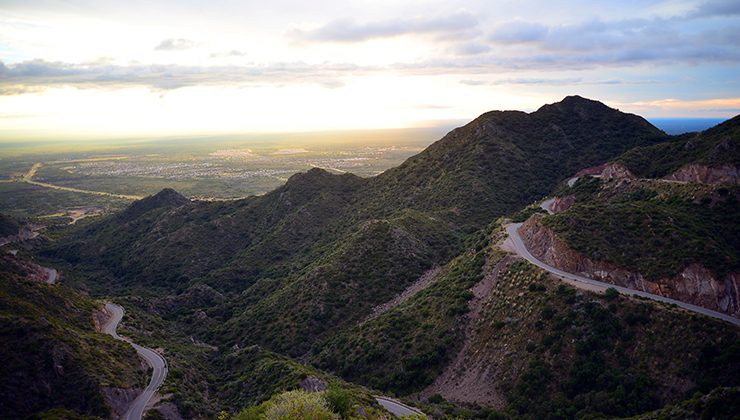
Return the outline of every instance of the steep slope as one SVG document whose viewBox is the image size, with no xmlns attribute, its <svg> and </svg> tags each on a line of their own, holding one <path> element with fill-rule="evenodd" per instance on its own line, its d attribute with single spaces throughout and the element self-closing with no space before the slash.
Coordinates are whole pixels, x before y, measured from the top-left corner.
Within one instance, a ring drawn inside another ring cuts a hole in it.
<svg viewBox="0 0 740 420">
<path fill-rule="evenodd" d="M 419 390 L 431 383 L 462 346 L 472 287 L 482 279 L 486 256 L 481 249 L 489 223 L 540 198 L 576 170 L 613 159 L 632 147 L 653 145 L 669 138 L 640 117 L 623 113 L 582 97 L 569 97 L 557 104 L 545 106 L 533 113 L 491 111 L 451 133 L 405 163 L 378 176 L 364 179 L 349 174 L 337 176 L 318 169 L 292 176 L 285 185 L 261 197 L 222 203 L 189 202 L 170 190 L 136 203 L 120 214 L 71 229 L 70 234 L 47 250 L 45 256 L 62 258 L 78 279 L 94 273 L 85 284 L 93 293 L 131 296 L 130 302 L 163 322 L 176 324 L 185 336 L 217 346 L 219 356 L 254 344 L 304 360 L 310 360 L 347 378 L 382 389 L 403 393 Z M 406 302 L 363 324 L 373 307 L 392 300 L 431 268 L 445 265 L 433 283 Z M 209 395 L 203 373 L 187 375 L 198 395 Z M 185 406 L 214 406 L 204 401 L 191 400 Z M 204 365 L 213 364 L 216 356 L 199 359 Z"/>
<path fill-rule="evenodd" d="M 21 227 L 21 225 L 14 219 L 6 215 L 0 213 L 0 238 L 4 238 L 10 236 L 17 235 Z"/>
<path fill-rule="evenodd" d="M 315 363 L 353 381 L 406 395 L 423 390 L 419 401 L 424 411 L 442 417 L 448 413 L 446 404 L 434 404 L 444 400 L 495 407 L 516 417 L 533 418 L 580 418 L 586 416 L 630 416 L 680 401 L 697 392 L 708 392 L 718 386 L 738 386 L 737 360 L 740 356 L 740 335 L 734 326 L 650 302 L 642 302 L 620 296 L 592 294 L 573 289 L 525 262 L 505 256 L 497 247 L 502 237 L 501 227 L 495 227 L 492 232 L 443 268 L 433 284 L 403 304 L 368 322 L 346 330 L 316 348 Z M 466 415 L 472 417 L 477 411 L 471 408 Z"/>
<path fill-rule="evenodd" d="M 578 97 L 569 97 L 557 104 L 545 106 L 530 115 L 520 112 L 491 112 L 452 132 L 415 157 L 375 178 L 362 179 L 352 175 L 332 175 L 317 169 L 291 177 L 286 185 L 264 196 L 228 203 L 185 203 L 180 199 L 171 199 L 174 192 L 164 192 L 133 205 L 122 214 L 89 226 L 71 237 L 73 244 L 66 244 L 55 253 L 72 262 L 103 262 L 123 284 L 163 285 L 182 288 L 189 280 L 208 277 L 212 287 L 241 291 L 259 278 L 283 276 L 303 267 L 330 249 L 333 243 L 353 233 L 367 220 L 393 217 L 399 211 L 410 208 L 450 221 L 461 228 L 474 231 L 496 217 L 516 210 L 551 190 L 559 180 L 578 169 L 610 159 L 634 146 L 654 144 L 668 137 L 638 116 L 622 113 L 597 102 Z"/>
<path fill-rule="evenodd" d="M 364 223 L 359 230 L 344 240 L 335 244 L 333 250 L 309 266 L 302 274 L 269 295 L 259 288 L 268 287 L 265 280 L 245 291 L 239 305 L 260 299 L 244 311 L 215 329 L 215 337 L 242 345 L 256 343 L 293 356 L 298 356 L 307 352 L 314 341 L 326 334 L 334 334 L 338 328 L 358 322 L 375 306 L 392 299 L 443 257 L 438 253 L 447 247 L 444 242 L 449 233 L 449 226 L 412 211 L 407 211 L 395 218 L 382 220 L 371 220 Z"/>
<path fill-rule="evenodd" d="M 513 111 L 495 111 L 484 114 L 465 126 L 456 129 L 418 155 L 410 158 L 400 166 L 389 170 L 378 176 L 367 195 L 384 197 L 382 206 L 386 208 L 405 207 L 437 213 L 461 224 L 479 228 L 499 215 L 511 213 L 551 191 L 560 180 L 579 169 L 605 161 L 634 147 L 648 145 L 667 140 L 666 135 L 639 116 L 619 112 L 601 103 L 576 96 L 571 96 L 558 103 L 544 106 L 532 114 Z"/>
<path fill-rule="evenodd" d="M 29 278 L 34 274 L 27 271 L 28 263 L 4 255 L 0 260 L 0 361 L 0 418 L 19 418 L 53 409 L 66 409 L 79 414 L 107 417 L 123 403 L 137 395 L 131 389 L 142 385 L 146 373 L 136 368 L 140 365 L 135 352 L 129 345 L 95 332 L 92 315 L 101 308 L 88 298 L 62 286 L 50 285 Z"/>
<path fill-rule="evenodd" d="M 252 284 L 266 268 L 282 274 L 291 269 L 291 258 L 309 261 L 308 251 L 336 238 L 338 234 L 331 224 L 347 213 L 346 208 L 362 179 L 352 175 L 334 176 L 322 170 L 315 169 L 303 174 L 294 175 L 284 186 L 264 196 L 224 203 L 184 202 L 180 200 L 160 200 L 155 196 L 142 200 L 154 205 L 135 203 L 120 215 L 114 215 L 76 231 L 66 238 L 64 245 L 52 250 L 49 255 L 60 256 L 70 262 L 107 268 L 115 278 L 113 285 L 130 287 L 144 284 L 167 289 L 184 289 L 192 279 L 210 276 L 204 280 L 220 290 L 240 291 Z"/>
<path fill-rule="evenodd" d="M 636 148 L 619 157 L 616 161 L 624 165 L 637 176 L 649 178 L 660 178 L 664 177 L 681 181 L 737 184 L 740 177 L 740 116 L 737 116 L 717 126 L 700 133 L 687 134 L 676 138 L 669 142 L 653 146 Z"/>
<path fill-rule="evenodd" d="M 579 181 L 571 188 L 565 187 L 557 193 L 562 196 L 555 201 L 556 214 L 545 216 L 533 216 L 519 231 L 532 254 L 561 269 L 623 286 L 669 297 L 736 316 L 740 315 L 740 241 L 740 227 L 736 221 L 740 218 L 740 189 L 736 186 L 713 185 L 701 183 L 679 183 L 657 180 L 624 178 L 602 179 L 585 179 Z M 565 202 L 569 205 L 563 208 L 556 204 Z"/>
</svg>

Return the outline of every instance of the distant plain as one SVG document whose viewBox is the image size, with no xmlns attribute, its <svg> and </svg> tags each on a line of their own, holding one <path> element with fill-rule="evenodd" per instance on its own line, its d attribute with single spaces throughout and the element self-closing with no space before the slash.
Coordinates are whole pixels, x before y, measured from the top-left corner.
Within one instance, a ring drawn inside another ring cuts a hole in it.
<svg viewBox="0 0 740 420">
<path fill-rule="evenodd" d="M 112 140 L 103 142 L 84 141 L 74 142 L 66 141 L 0 142 L 0 212 L 46 224 L 67 224 L 82 216 L 108 213 L 126 207 L 132 200 L 108 195 L 117 194 L 139 197 L 153 194 L 165 188 L 172 188 L 193 199 L 212 200 L 228 200 L 263 194 L 281 185 L 294 173 L 317 167 L 338 174 L 348 172 L 364 177 L 376 175 L 416 154 L 460 123 L 448 121 L 431 127 L 400 129 L 299 133 L 232 135 L 205 137 Z M 722 119 L 690 118 L 664 118 L 649 120 L 668 134 L 700 131 L 719 123 Z M 48 188 L 23 181 L 36 163 L 41 163 L 33 177 L 33 181 L 65 188 L 103 193 L 96 194 Z"/>
</svg>

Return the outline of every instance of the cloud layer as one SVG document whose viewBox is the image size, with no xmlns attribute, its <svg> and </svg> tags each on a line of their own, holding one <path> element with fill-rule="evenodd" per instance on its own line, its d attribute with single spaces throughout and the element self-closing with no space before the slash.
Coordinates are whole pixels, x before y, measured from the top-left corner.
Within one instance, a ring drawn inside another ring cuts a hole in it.
<svg viewBox="0 0 740 420">
<path fill-rule="evenodd" d="M 185 39 L 181 38 L 169 38 L 160 42 L 154 49 L 158 51 L 170 51 L 185 50 L 190 49 L 196 46 L 196 43 L 190 40 Z"/>
<path fill-rule="evenodd" d="M 477 26 L 477 20 L 471 13 L 462 12 L 447 16 L 427 18 L 395 19 L 362 23 L 349 19 L 335 20 L 317 28 L 308 30 L 295 29 L 290 32 L 292 36 L 302 40 L 311 41 L 353 42 L 404 35 L 446 34 L 463 32 Z"/>
<path fill-rule="evenodd" d="M 147 41 L 144 56 L 176 61 L 169 64 L 125 60 L 77 61 L 65 58 L 0 61 L 0 95 L 16 95 L 58 86 L 93 87 L 144 86 L 158 90 L 204 85 L 258 85 L 317 84 L 330 88 L 342 87 L 347 78 L 374 75 L 396 76 L 437 75 L 454 76 L 465 84 L 494 85 L 503 80 L 507 84 L 535 84 L 539 81 L 561 85 L 604 82 L 586 80 L 576 72 L 600 69 L 613 72 L 598 80 L 618 80 L 614 72 L 641 66 L 647 73 L 658 67 L 692 68 L 699 66 L 721 66 L 740 69 L 740 2 L 733 0 L 699 1 L 681 13 L 635 17 L 615 16 L 605 12 L 590 18 L 551 18 L 541 13 L 530 13 L 535 6 L 530 2 L 514 19 L 485 10 L 474 11 L 476 3 L 452 13 L 440 13 L 440 7 L 413 13 L 380 14 L 366 20 L 357 19 L 358 13 L 347 13 L 344 17 L 327 15 L 324 19 L 302 24 L 289 23 L 275 29 L 274 39 L 265 39 L 265 44 L 283 45 L 282 56 L 288 60 L 260 59 L 261 38 L 253 50 L 240 44 L 236 36 L 233 43 L 213 45 L 187 32 L 171 31 L 188 37 L 151 38 Z M 415 46 L 395 56 L 402 57 L 394 62 L 384 60 L 384 51 L 372 50 L 379 40 L 391 46 L 399 37 L 407 37 L 397 44 Z M 559 77 L 520 77 L 512 73 L 519 72 L 573 72 Z M 308 61 L 293 60 L 292 54 L 300 55 L 308 51 L 322 51 Z M 186 63 L 175 60 L 183 56 L 197 57 Z M 368 50 L 368 56 L 356 52 Z"/>
</svg>

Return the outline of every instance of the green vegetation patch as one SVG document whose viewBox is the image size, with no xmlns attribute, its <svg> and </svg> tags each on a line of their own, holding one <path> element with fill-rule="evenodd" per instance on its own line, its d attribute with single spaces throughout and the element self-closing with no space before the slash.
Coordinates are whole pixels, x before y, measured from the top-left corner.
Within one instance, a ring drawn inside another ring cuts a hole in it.
<svg viewBox="0 0 740 420">
<path fill-rule="evenodd" d="M 737 165 L 740 160 L 740 117 L 735 117 L 717 126 L 699 134 L 689 134 L 675 138 L 668 142 L 651 146 L 634 148 L 615 160 L 624 165 L 639 177 L 658 178 L 668 175 L 688 164 L 697 164 L 714 167 L 726 164 Z"/>
<path fill-rule="evenodd" d="M 314 347 L 313 352 L 317 366 L 334 372 L 348 380 L 399 394 L 407 394 L 421 389 L 430 384 L 460 347 L 462 340 L 461 318 L 469 311 L 468 302 L 473 296 L 469 289 L 481 280 L 484 261 L 489 248 L 475 246 L 444 266 L 431 286 L 420 292 L 408 301 L 374 319 L 351 328 Z M 488 244 L 488 236 L 484 236 L 482 243 Z M 493 258 L 501 258 L 502 254 L 495 254 Z"/>
<path fill-rule="evenodd" d="M 740 270 L 740 208 L 737 188 L 718 188 L 714 194 L 688 199 L 660 191 L 641 189 L 624 196 L 603 200 L 596 200 L 578 204 L 565 212 L 543 218 L 543 223 L 551 228 L 571 247 L 592 259 L 611 262 L 621 267 L 639 272 L 651 280 L 674 276 L 690 264 L 699 262 L 719 277 Z"/>
<path fill-rule="evenodd" d="M 508 399 L 508 414 L 514 417 L 545 419 L 568 418 L 598 418 L 636 415 L 689 397 L 694 391 L 707 392 L 718 386 L 739 386 L 740 335 L 735 327 L 727 323 L 687 313 L 666 305 L 641 301 L 614 294 L 602 295 L 579 291 L 547 276 L 539 269 L 524 261 L 512 263 L 500 276 L 493 292 L 495 297 L 486 308 L 486 315 L 477 325 L 479 332 L 474 345 L 474 353 L 498 366 L 512 366 L 497 373 L 499 389 Z"/>
<path fill-rule="evenodd" d="M 64 408 L 80 414 L 108 417 L 109 410 L 101 392 L 101 387 L 141 387 L 145 376 L 137 368 L 140 364 L 132 347 L 94 330 L 92 314 L 101 306 L 88 298 L 63 286 L 47 284 L 24 279 L 14 272 L 6 271 L 2 268 L 0 275 L 0 361 L 0 417 L 21 417 L 54 408 Z"/>
</svg>

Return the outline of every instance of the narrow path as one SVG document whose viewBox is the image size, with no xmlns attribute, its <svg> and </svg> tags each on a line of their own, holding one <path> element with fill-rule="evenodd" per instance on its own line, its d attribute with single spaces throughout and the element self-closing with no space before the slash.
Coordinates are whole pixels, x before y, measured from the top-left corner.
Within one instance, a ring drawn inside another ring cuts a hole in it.
<svg viewBox="0 0 740 420">
<path fill-rule="evenodd" d="M 102 327 L 103 332 L 110 335 L 116 339 L 130 343 L 138 353 L 152 369 L 152 376 L 150 382 L 144 390 L 130 405 L 127 411 L 121 418 L 123 420 L 138 420 L 142 419 L 146 406 L 152 398 L 165 379 L 168 371 L 166 360 L 158 353 L 150 349 L 134 343 L 129 339 L 118 335 L 116 331 L 118 325 L 123 317 L 124 311 L 121 306 L 111 303 L 106 303 L 105 308 L 112 316 Z"/>
<path fill-rule="evenodd" d="M 378 403 L 395 416 L 400 417 L 416 415 L 426 417 L 424 413 L 414 408 L 404 404 L 396 400 L 386 397 L 378 396 L 374 396 Z"/>
<path fill-rule="evenodd" d="M 613 288 L 623 294 L 644 297 L 657 301 L 675 305 L 689 311 L 726 321 L 736 325 L 740 325 L 740 319 L 733 317 L 729 315 L 666 297 L 619 286 L 564 271 L 554 267 L 538 259 L 531 254 L 526 247 L 519 234 L 518 230 L 522 223 L 511 223 L 506 228 L 509 238 L 505 241 L 503 246 L 508 250 L 516 253 L 533 264 L 565 280 L 570 284 L 576 287 L 592 291 L 603 291 L 609 288 Z"/>
</svg>

